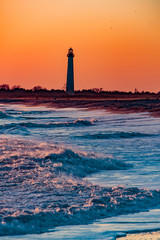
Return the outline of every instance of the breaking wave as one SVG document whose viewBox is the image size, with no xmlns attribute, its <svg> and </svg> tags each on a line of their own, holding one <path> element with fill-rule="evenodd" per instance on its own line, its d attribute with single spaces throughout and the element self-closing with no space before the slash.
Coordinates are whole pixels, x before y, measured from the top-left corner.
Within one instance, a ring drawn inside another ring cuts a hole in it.
<svg viewBox="0 0 160 240">
<path fill-rule="evenodd" d="M 147 210 L 148 209 L 159 203 L 160 191 L 148 191 L 143 189 L 139 190 L 140 189 L 134 188 L 126 189 L 122 187 L 112 188 L 100 188 L 97 186 L 87 186 L 79 184 L 70 189 L 72 194 L 78 199 L 73 198 L 69 191 L 65 192 L 64 202 L 60 201 L 60 203 L 55 204 L 55 200 L 51 205 L 50 203 L 49 209 L 45 210 L 42 208 L 36 208 L 33 210 L 17 212 L 12 216 L 4 218 L 2 223 L 0 225 L 0 236 L 8 235 L 12 235 L 34 233 L 42 233 L 52 229 L 57 226 L 69 225 L 86 224 L 91 222 L 96 219 L 101 218 L 113 216 Z M 68 199 L 72 198 L 72 204 Z M 57 197 L 57 194 L 54 196 Z"/>
<path fill-rule="evenodd" d="M 0 138 L 0 169 L 1 175 L 0 188 L 2 193 L 0 197 L 1 206 L 0 211 L 0 236 L 20 234 L 39 233 L 45 232 L 57 226 L 72 224 L 85 224 L 91 222 L 96 219 L 108 217 L 126 213 L 132 213 L 153 208 L 160 203 L 160 191 L 134 188 L 125 188 L 122 186 L 111 188 L 107 188 L 91 184 L 84 178 L 88 173 L 97 172 L 101 170 L 126 169 L 131 166 L 123 162 L 108 158 L 109 157 L 102 158 L 98 155 L 81 152 L 76 152 L 70 149 L 66 149 L 50 144 L 15 139 Z"/>
<path fill-rule="evenodd" d="M 57 170 L 60 171 L 64 171 L 68 173 L 66 174 L 71 174 L 75 176 L 81 177 L 85 177 L 88 173 L 89 174 L 103 170 L 115 170 L 126 169 L 130 167 L 130 165 L 123 162 L 108 158 L 100 158 L 94 154 L 77 153 L 69 149 L 65 149 L 58 153 L 51 154 L 45 157 L 45 162 L 46 160 L 50 160 L 53 162 L 58 164 Z"/>
</svg>

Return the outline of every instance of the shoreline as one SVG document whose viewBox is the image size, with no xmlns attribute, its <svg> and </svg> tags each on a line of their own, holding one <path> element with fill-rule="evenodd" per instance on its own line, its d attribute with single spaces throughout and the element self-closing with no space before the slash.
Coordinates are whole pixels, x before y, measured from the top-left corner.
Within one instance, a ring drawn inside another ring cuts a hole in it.
<svg viewBox="0 0 160 240">
<path fill-rule="evenodd" d="M 115 238 L 118 240 L 159 240 L 160 238 L 160 230 L 158 229 L 159 230 L 153 229 L 155 230 L 149 230 L 134 232 L 133 233 L 131 232 L 125 234 L 127 235 L 123 236 L 119 236 Z"/>
<path fill-rule="evenodd" d="M 23 104 L 29 106 L 44 106 L 52 108 L 86 108 L 86 110 L 106 110 L 107 112 L 124 114 L 135 113 L 143 113 L 148 112 L 151 116 L 156 117 L 160 117 L 160 100 L 158 99 L 145 99 L 141 98 L 137 99 L 130 98 L 124 99 L 125 98 L 119 99 L 106 99 L 102 98 L 100 99 L 94 98 L 96 99 L 90 98 L 37 98 L 39 99 L 33 98 L 10 98 L 6 99 L 0 98 L 0 104 Z"/>
</svg>

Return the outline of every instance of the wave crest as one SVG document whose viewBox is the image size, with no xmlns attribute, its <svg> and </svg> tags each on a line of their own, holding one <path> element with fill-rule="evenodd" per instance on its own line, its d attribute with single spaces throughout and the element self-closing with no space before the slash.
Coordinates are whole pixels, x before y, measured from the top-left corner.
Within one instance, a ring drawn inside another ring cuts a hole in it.
<svg viewBox="0 0 160 240">
<path fill-rule="evenodd" d="M 0 111 L 0 119 L 9 118 L 11 118 L 11 116 L 10 116 L 6 113 L 4 111 Z"/>
<path fill-rule="evenodd" d="M 75 152 L 70 149 L 65 149 L 58 153 L 51 154 L 45 157 L 46 160 L 51 160 L 56 163 L 60 163 L 62 164 L 57 166 L 57 171 L 64 171 L 68 173 L 66 174 L 71 174 L 75 176 L 84 177 L 88 174 L 96 172 L 103 170 L 113 170 L 126 169 L 130 167 L 130 165 L 125 163 L 124 162 L 108 158 L 100 158 L 97 156 L 93 154 L 88 154 Z"/>
</svg>

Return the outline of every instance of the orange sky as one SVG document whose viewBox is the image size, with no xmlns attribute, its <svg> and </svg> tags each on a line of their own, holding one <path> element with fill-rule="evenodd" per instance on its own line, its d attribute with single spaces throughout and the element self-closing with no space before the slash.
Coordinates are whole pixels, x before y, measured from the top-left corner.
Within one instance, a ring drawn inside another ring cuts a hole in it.
<svg viewBox="0 0 160 240">
<path fill-rule="evenodd" d="M 139 90 L 160 91 L 160 0 L 0 0 L 0 84 L 7 83 L 11 86 L 16 85 L 20 85 L 26 88 L 31 88 L 36 85 L 40 85 L 49 89 L 61 89 L 64 85 L 66 80 L 67 66 L 67 52 L 69 47 L 73 48 L 75 55 L 74 61 L 75 67 L 75 89 L 85 89 L 97 87 L 102 87 L 106 90 L 115 90 L 134 91 L 135 87 Z"/>
</svg>

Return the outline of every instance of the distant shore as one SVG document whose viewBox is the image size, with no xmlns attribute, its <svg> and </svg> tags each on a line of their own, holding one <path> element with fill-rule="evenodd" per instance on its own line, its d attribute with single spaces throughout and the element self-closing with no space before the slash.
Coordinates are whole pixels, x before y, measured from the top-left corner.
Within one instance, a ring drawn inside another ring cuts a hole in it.
<svg viewBox="0 0 160 240">
<path fill-rule="evenodd" d="M 0 99 L 0 104 L 23 104 L 31 106 L 37 106 L 42 105 L 47 107 L 62 108 L 85 108 L 88 110 L 94 110 L 101 109 L 105 110 L 109 112 L 120 113 L 140 113 L 147 112 L 153 116 L 156 117 L 160 117 L 160 100 L 157 96 L 148 98 L 144 98 L 144 96 L 138 96 L 136 97 L 117 95 L 117 98 L 113 97 L 95 97 L 89 96 L 79 97 L 75 95 L 73 96 L 65 96 L 43 97 L 29 97 L 25 96 L 25 97 L 4 98 L 1 94 Z"/>
</svg>

